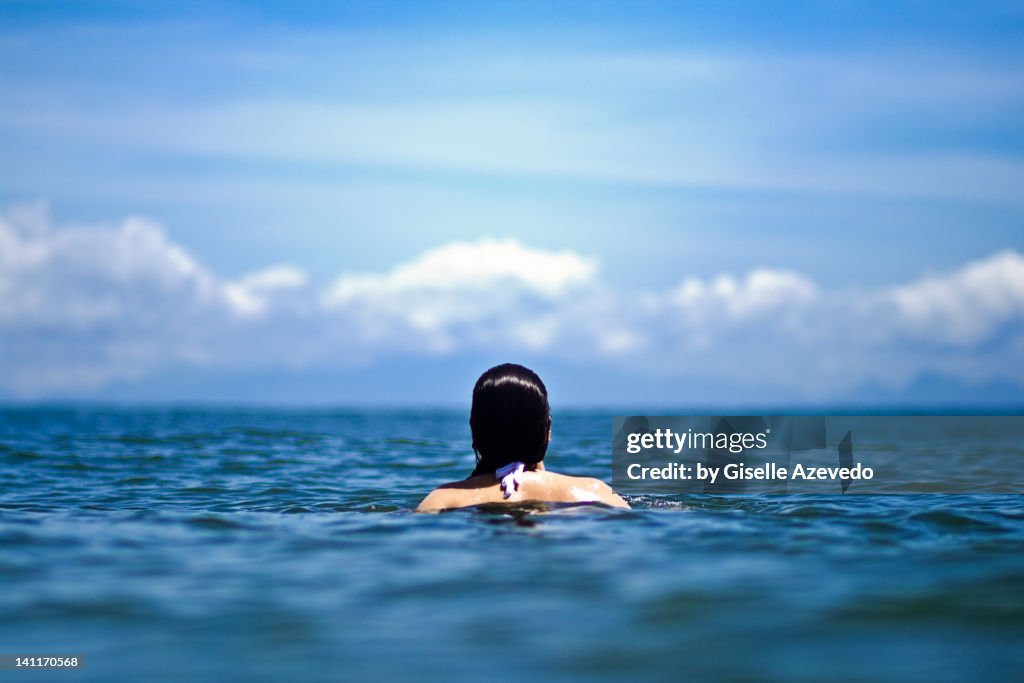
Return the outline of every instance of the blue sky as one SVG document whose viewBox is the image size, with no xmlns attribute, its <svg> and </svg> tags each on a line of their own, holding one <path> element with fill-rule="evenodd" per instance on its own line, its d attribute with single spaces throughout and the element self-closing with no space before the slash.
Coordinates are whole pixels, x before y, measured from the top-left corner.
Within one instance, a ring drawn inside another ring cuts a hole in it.
<svg viewBox="0 0 1024 683">
<path fill-rule="evenodd" d="M 452 402 L 488 363 L 517 358 L 558 379 L 565 403 L 680 403 L 832 402 L 993 396 L 1016 402 L 1024 395 L 1024 343 L 1024 10 L 1011 3 L 599 3 L 90 3 L 2 2 L 0 6 L 0 328 L 0 396 L 11 398 Z"/>
</svg>

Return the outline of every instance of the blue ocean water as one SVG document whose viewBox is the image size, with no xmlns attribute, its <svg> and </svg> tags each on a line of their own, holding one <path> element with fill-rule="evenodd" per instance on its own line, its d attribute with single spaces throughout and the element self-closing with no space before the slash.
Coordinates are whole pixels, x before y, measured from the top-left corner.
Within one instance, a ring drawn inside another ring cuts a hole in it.
<svg viewBox="0 0 1024 683">
<path fill-rule="evenodd" d="M 466 476 L 473 465 L 465 411 L 8 408 L 0 414 L 0 653 L 80 654 L 87 666 L 71 673 L 0 671 L 1 680 L 134 681 L 663 681 L 1004 681 L 1024 679 L 1024 502 L 1016 495 L 790 496 L 633 496 L 631 511 L 584 505 L 474 509 L 425 516 L 410 511 L 435 484 Z M 609 479 L 610 413 L 555 412 L 550 468 Z M 950 449 L 985 449 L 966 439 Z"/>
</svg>

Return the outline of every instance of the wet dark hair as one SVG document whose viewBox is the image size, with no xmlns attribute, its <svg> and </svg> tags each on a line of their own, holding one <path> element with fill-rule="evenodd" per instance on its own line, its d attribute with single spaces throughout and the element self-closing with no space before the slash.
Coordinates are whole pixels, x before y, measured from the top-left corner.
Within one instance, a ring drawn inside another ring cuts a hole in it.
<svg viewBox="0 0 1024 683">
<path fill-rule="evenodd" d="M 472 476 L 490 473 L 514 461 L 523 461 L 528 469 L 534 469 L 536 464 L 542 461 L 546 452 L 551 421 L 546 387 L 537 374 L 521 365 L 506 363 L 491 368 L 482 374 L 473 389 L 470 423 L 477 461 Z"/>
</svg>

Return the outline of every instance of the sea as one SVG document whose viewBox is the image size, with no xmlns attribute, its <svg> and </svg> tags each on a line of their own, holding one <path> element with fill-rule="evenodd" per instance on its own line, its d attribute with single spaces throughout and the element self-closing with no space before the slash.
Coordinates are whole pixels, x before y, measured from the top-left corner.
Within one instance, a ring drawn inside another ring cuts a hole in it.
<svg viewBox="0 0 1024 683">
<path fill-rule="evenodd" d="M 495 506 L 417 515 L 413 508 L 434 485 L 468 476 L 473 464 L 467 410 L 61 406 L 0 407 L 0 655 L 80 657 L 76 670 L 0 670 L 0 681 L 149 682 L 506 681 L 571 682 L 620 681 L 952 682 L 1024 680 L 1024 502 L 1018 494 L 841 495 L 836 493 L 627 495 L 631 511 L 592 505 Z M 556 410 L 547 467 L 611 481 L 611 412 Z M 949 443 L 949 462 L 990 448 L 982 437 Z M 1004 467 L 1022 467 L 1024 447 L 998 454 Z"/>
</svg>

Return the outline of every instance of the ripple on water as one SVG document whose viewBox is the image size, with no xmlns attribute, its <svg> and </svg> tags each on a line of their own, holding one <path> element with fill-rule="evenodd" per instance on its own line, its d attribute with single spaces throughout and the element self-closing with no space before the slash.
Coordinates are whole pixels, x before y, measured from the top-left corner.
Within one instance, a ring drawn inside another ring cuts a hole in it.
<svg viewBox="0 0 1024 683">
<path fill-rule="evenodd" d="M 980 519 L 961 510 L 940 509 L 914 513 L 908 517 L 908 522 L 920 524 L 935 532 L 970 532 L 1003 533 L 1009 531 L 1007 527 Z"/>
<path fill-rule="evenodd" d="M 216 531 L 226 531 L 248 529 L 252 527 L 228 516 L 204 514 L 193 516 L 185 519 L 185 524 L 195 528 Z"/>
</svg>

